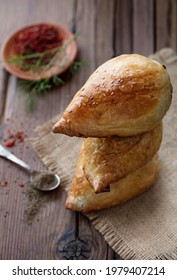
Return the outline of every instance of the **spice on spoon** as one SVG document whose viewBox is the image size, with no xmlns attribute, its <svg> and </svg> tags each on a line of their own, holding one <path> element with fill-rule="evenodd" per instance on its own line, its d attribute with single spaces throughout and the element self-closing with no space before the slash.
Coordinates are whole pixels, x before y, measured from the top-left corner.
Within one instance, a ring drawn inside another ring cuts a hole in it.
<svg viewBox="0 0 177 280">
<path fill-rule="evenodd" d="M 39 171 L 34 171 L 32 175 L 31 187 L 42 190 L 48 190 L 50 189 L 52 185 L 54 185 L 56 181 L 55 176 L 54 174 L 48 171 L 43 171 L 37 172 Z"/>
</svg>

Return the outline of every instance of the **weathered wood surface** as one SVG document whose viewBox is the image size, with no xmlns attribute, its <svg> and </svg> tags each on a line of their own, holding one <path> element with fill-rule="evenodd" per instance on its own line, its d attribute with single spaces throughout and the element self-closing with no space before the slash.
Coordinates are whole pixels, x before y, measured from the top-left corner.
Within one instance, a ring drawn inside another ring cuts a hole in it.
<svg viewBox="0 0 177 280">
<path fill-rule="evenodd" d="M 18 87 L 18 80 L 4 71 L 1 64 L 0 73 L 0 143 L 6 138 L 9 130 L 16 131 L 23 130 L 27 138 L 35 136 L 34 130 L 36 126 L 42 124 L 61 112 L 62 112 L 75 93 L 82 85 L 96 67 L 111 57 L 124 53 L 137 53 L 148 55 L 164 47 L 171 47 L 175 49 L 177 44 L 176 25 L 177 1 L 173 0 L 164 1 L 156 0 L 56 0 L 18 0 L 14 1 L 8 0 L 0 0 L 0 45 L 10 33 L 23 26 L 35 22 L 56 22 L 64 25 L 79 32 L 78 43 L 79 49 L 78 58 L 89 61 L 88 66 L 81 71 L 63 86 L 58 89 L 53 89 L 50 93 L 38 96 L 36 108 L 32 113 L 27 112 L 24 105 L 25 95 L 21 93 Z M 45 207 L 41 208 L 34 221 L 29 225 L 24 222 L 24 212 L 26 201 L 25 190 L 18 185 L 28 179 L 27 175 L 15 166 L 0 158 L 0 259 L 115 259 L 119 258 L 90 223 L 83 215 L 65 210 L 64 205 L 66 195 L 60 188 L 50 195 L 50 203 L 46 203 Z M 11 151 L 36 169 L 42 168 L 43 164 L 37 156 L 29 142 L 25 141 L 11 148 Z"/>
</svg>

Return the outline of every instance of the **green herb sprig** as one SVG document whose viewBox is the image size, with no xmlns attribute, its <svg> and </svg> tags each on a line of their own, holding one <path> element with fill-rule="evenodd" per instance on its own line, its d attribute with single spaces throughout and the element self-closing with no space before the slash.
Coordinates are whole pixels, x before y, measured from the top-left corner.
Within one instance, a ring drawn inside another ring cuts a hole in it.
<svg viewBox="0 0 177 280">
<path fill-rule="evenodd" d="M 36 103 L 37 95 L 41 93 L 46 93 L 51 89 L 54 87 L 56 87 L 61 86 L 65 84 L 65 81 L 59 76 L 52 76 L 54 77 L 35 80 L 20 80 L 19 82 L 19 86 L 23 93 L 26 94 L 26 98 L 25 102 L 26 104 L 26 108 L 28 111 L 32 111 L 34 108 Z M 72 75 L 76 74 L 79 70 L 88 65 L 88 62 L 86 61 L 74 61 L 71 65 L 68 71 Z"/>
<path fill-rule="evenodd" d="M 63 85 L 64 83 L 64 81 L 58 76 L 52 76 L 54 77 L 37 80 L 31 80 L 33 81 L 27 80 L 20 80 L 19 85 L 20 89 L 22 89 L 22 92 L 26 94 L 26 98 L 25 102 L 26 104 L 26 108 L 28 111 L 32 111 L 33 110 L 36 103 L 37 95 L 37 94 L 41 93 L 45 93 L 49 91 L 52 87 L 57 86 Z"/>
<path fill-rule="evenodd" d="M 88 61 L 74 61 L 71 65 L 69 69 L 69 70 L 73 76 L 77 71 L 78 71 L 84 67 L 88 65 Z"/>
</svg>

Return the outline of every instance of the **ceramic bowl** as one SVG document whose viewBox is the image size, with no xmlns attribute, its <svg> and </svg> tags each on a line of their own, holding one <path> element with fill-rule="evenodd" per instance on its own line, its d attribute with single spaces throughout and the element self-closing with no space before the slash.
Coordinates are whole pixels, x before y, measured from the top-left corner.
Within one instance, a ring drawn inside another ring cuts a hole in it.
<svg viewBox="0 0 177 280">
<path fill-rule="evenodd" d="M 49 78 L 56 75 L 60 75 L 62 73 L 71 65 L 75 58 L 77 53 L 77 44 L 75 40 L 72 40 L 73 36 L 73 34 L 67 29 L 60 25 L 55 24 L 51 23 L 35 23 L 37 24 L 32 24 L 24 27 L 15 32 L 8 37 L 2 46 L 1 51 L 1 59 L 5 69 L 12 74 L 22 79 L 31 80 L 36 80 L 44 78 Z M 52 66 L 46 70 L 43 70 L 35 72 L 29 71 L 25 71 L 21 69 L 17 66 L 11 63 L 9 63 L 9 59 L 13 56 L 17 54 L 14 47 L 16 38 L 20 33 L 29 28 L 40 25 L 42 24 L 46 24 L 47 25 L 55 28 L 63 38 L 63 44 L 67 44 L 67 46 L 64 53 L 62 54 L 68 59 L 62 59 L 62 55 L 61 55 L 57 58 Z M 69 41 L 68 45 L 66 42 L 68 42 Z"/>
</svg>

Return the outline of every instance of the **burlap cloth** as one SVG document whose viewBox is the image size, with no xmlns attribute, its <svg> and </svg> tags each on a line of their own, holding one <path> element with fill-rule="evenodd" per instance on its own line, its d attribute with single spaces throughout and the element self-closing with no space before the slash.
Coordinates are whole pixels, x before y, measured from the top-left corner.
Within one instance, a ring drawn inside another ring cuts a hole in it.
<svg viewBox="0 0 177 280">
<path fill-rule="evenodd" d="M 171 78 L 173 89 L 173 100 L 170 109 L 164 119 L 164 126 L 163 141 L 159 153 L 161 164 L 161 168 L 160 175 L 154 187 L 138 197 L 120 206 L 115 207 L 111 209 L 104 210 L 87 215 L 95 227 L 100 232 L 111 247 L 124 259 L 177 259 L 177 91 L 177 55 L 172 49 L 166 48 L 161 50 L 152 56 L 166 66 Z M 61 177 L 61 184 L 66 190 L 70 184 L 73 177 L 80 145 L 82 139 L 60 135 L 53 134 L 51 131 L 52 126 L 58 118 L 56 118 L 37 128 L 38 136 L 32 142 L 36 151 L 44 163 L 49 169 L 58 173 Z"/>
</svg>

